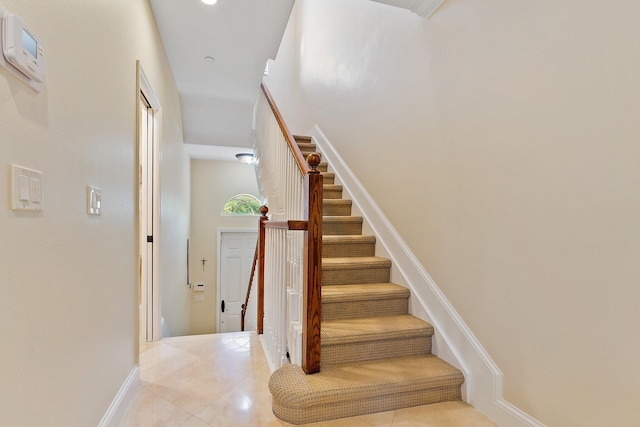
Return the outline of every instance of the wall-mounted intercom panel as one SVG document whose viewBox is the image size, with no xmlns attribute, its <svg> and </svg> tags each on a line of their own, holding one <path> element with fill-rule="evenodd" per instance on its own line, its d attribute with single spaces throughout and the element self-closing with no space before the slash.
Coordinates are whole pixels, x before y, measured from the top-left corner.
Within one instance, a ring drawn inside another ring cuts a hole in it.
<svg viewBox="0 0 640 427">
<path fill-rule="evenodd" d="M 0 7 L 0 44 L 2 47 L 2 55 L 0 55 L 0 64 L 36 91 L 41 92 L 44 86 L 46 66 L 46 59 L 45 50 L 41 42 L 36 36 L 17 15 L 7 12 L 4 8 Z"/>
</svg>

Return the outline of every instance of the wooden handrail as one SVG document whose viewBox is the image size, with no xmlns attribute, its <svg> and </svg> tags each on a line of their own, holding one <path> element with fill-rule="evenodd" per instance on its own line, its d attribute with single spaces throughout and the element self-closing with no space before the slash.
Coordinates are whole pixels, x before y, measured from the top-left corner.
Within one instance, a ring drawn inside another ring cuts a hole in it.
<svg viewBox="0 0 640 427">
<path fill-rule="evenodd" d="M 243 332 L 245 329 L 245 318 L 251 291 L 255 273 L 258 256 L 259 249 L 258 247 L 259 241 L 257 241 L 256 244 L 252 266 L 248 285 L 244 304 L 242 304 L 241 309 L 241 331 Z"/>
<path fill-rule="evenodd" d="M 257 334 L 263 334 L 264 330 L 264 301 L 265 279 L 265 271 L 264 273 L 265 259 L 266 229 L 265 224 L 268 220 L 268 207 L 265 205 L 260 208 L 261 216 L 259 220 L 258 251 L 258 263 L 259 267 L 258 272 L 258 284 L 257 307 Z"/>
<path fill-rule="evenodd" d="M 301 176 L 306 176 L 311 170 L 296 142 L 292 134 L 289 130 L 269 90 L 268 90 L 264 82 L 261 85 L 262 90 L 268 102 L 286 141 L 297 163 Z"/>
<path fill-rule="evenodd" d="M 308 220 L 289 220 L 287 221 L 269 221 L 264 225 L 268 228 L 284 229 L 291 230 L 304 231 L 308 230 Z"/>
</svg>

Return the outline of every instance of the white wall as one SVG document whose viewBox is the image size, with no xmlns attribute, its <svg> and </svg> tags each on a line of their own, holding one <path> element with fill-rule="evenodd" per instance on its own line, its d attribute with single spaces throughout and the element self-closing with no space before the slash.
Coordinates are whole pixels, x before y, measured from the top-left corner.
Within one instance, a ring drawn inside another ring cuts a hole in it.
<svg viewBox="0 0 640 427">
<path fill-rule="evenodd" d="M 219 229 L 258 229 L 258 217 L 246 217 L 222 216 L 221 212 L 226 202 L 232 197 L 238 194 L 249 194 L 259 197 L 254 167 L 236 161 L 202 160 L 193 159 L 191 163 L 191 233 L 190 243 L 191 251 L 190 279 L 192 283 L 205 283 L 204 302 L 196 302 L 194 292 L 191 299 L 191 334 L 215 333 L 218 309 L 216 302 L 217 290 L 217 274 L 218 268 L 217 233 Z M 201 258 L 207 259 L 203 272 Z"/>
<path fill-rule="evenodd" d="M 549 426 L 630 426 L 640 424 L 635 399 L 640 393 L 640 341 L 634 338 L 640 319 L 638 278 L 640 274 L 640 170 L 639 166 L 640 56 L 636 45 L 640 34 L 640 4 L 627 0 L 604 6 L 598 1 L 449 0 L 427 21 L 407 11 L 366 0 L 299 0 L 276 62 L 270 68 L 268 83 L 293 132 L 303 132 L 317 122 L 505 374 L 505 399 Z M 307 104 L 293 104 L 297 93 Z"/>
<path fill-rule="evenodd" d="M 181 141 L 182 132 L 179 108 L 165 126 L 170 126 L 175 139 L 168 141 L 162 136 L 164 142 L 162 148 L 160 166 L 161 205 L 160 210 L 160 241 L 159 278 L 161 306 L 161 314 L 165 322 L 164 332 L 171 336 L 189 335 L 190 331 L 191 314 L 190 297 L 191 292 L 187 284 L 187 242 L 190 226 L 190 159 Z M 179 107 L 179 99 L 175 103 Z M 165 117 L 162 122 L 167 122 Z"/>
<path fill-rule="evenodd" d="M 185 240 L 188 227 L 188 204 L 183 207 L 185 183 L 188 179 L 188 164 L 182 150 L 181 116 L 178 96 L 149 5 L 146 0 L 119 0 L 100 2 L 77 0 L 46 2 L 35 0 L 2 0 L 2 6 L 21 16 L 47 49 L 47 81 L 44 93 L 35 93 L 4 69 L 0 69 L 0 311 L 0 424 L 19 426 L 96 426 L 137 361 L 137 319 L 138 297 L 136 246 L 135 140 L 136 136 L 136 59 L 140 59 L 163 107 L 163 222 L 179 225 L 175 230 L 165 230 L 164 249 Z M 12 162 L 44 172 L 44 213 L 24 214 L 9 210 L 9 166 Z M 86 215 L 86 187 L 89 183 L 103 189 L 103 213 L 99 218 Z M 168 261 L 172 253 L 164 251 L 161 259 Z"/>
</svg>

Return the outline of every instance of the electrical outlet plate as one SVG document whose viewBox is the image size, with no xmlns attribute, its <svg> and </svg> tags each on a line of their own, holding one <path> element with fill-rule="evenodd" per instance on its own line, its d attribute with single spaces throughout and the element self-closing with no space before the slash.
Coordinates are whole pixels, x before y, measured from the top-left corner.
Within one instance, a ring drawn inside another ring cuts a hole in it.
<svg viewBox="0 0 640 427">
<path fill-rule="evenodd" d="M 87 213 L 90 215 L 101 215 L 102 211 L 101 212 L 102 204 L 102 190 L 96 187 L 92 186 L 87 186 Z"/>
<path fill-rule="evenodd" d="M 18 211 L 34 211 L 38 212 L 43 210 L 43 172 L 31 169 L 22 166 L 11 164 L 11 209 Z"/>
</svg>

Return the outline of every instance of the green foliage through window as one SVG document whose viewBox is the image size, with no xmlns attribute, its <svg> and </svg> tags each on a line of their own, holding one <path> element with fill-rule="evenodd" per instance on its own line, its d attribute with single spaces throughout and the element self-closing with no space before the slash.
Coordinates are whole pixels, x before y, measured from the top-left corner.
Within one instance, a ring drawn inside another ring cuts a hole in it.
<svg viewBox="0 0 640 427">
<path fill-rule="evenodd" d="M 260 209 L 261 205 L 260 201 L 257 197 L 247 194 L 238 194 L 227 201 L 222 211 L 222 215 L 242 215 L 249 216 L 260 215 Z"/>
</svg>

